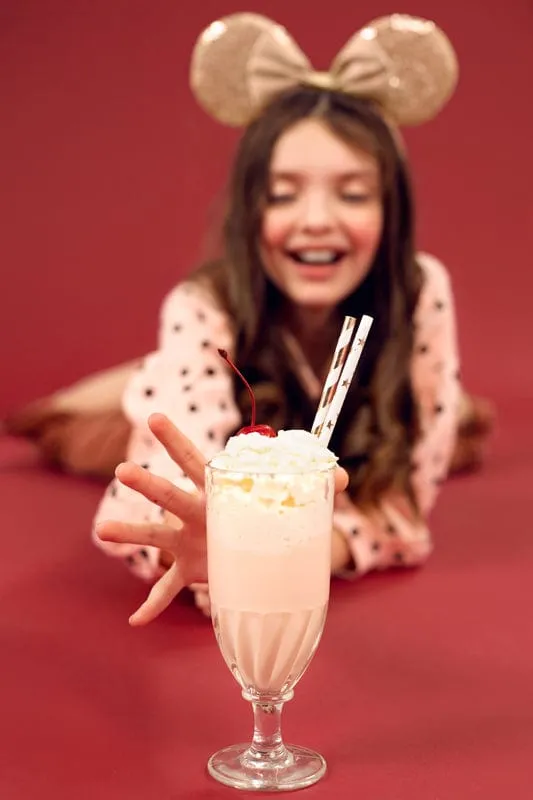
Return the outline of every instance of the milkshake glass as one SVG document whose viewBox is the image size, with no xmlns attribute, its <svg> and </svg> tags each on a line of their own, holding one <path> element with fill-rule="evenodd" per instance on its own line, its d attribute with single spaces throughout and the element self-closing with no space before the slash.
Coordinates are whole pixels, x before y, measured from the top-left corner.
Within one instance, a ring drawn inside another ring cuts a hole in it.
<svg viewBox="0 0 533 800">
<path fill-rule="evenodd" d="M 256 433 L 236 435 L 206 468 L 208 575 L 213 626 L 222 655 L 254 712 L 253 743 L 230 746 L 213 755 L 207 764 L 210 774 L 220 782 L 240 789 L 277 791 L 298 789 L 311 785 L 323 776 L 327 767 L 322 756 L 305 748 L 283 744 L 279 723 L 283 704 L 292 698 L 294 687 L 306 670 L 316 650 L 323 630 L 329 597 L 335 456 L 306 431 L 282 431 L 273 439 Z"/>
</svg>

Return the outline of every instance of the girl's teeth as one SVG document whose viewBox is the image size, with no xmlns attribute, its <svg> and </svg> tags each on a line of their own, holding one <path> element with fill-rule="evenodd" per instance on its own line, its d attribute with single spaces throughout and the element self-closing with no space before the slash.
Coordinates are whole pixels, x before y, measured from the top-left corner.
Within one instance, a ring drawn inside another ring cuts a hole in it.
<svg viewBox="0 0 533 800">
<path fill-rule="evenodd" d="M 327 265 L 333 263 L 339 259 L 339 255 L 337 252 L 330 250 L 315 250 L 311 251 L 299 251 L 294 254 L 295 259 L 300 263 L 316 265 Z"/>
</svg>

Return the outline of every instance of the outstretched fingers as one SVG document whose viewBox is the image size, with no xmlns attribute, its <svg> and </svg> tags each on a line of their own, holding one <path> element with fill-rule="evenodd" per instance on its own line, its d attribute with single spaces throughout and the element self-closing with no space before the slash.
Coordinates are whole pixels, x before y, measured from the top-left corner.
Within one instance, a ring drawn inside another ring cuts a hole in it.
<svg viewBox="0 0 533 800">
<path fill-rule="evenodd" d="M 183 589 L 185 585 L 180 568 L 177 562 L 174 562 L 164 575 L 154 584 L 147 598 L 141 606 L 130 616 L 129 621 L 130 625 L 135 626 L 142 626 L 147 624 L 157 617 L 160 613 L 166 609 L 179 592 Z"/>
<path fill-rule="evenodd" d="M 205 481 L 205 467 L 206 461 L 200 450 L 172 423 L 168 417 L 159 413 L 150 415 L 148 422 L 151 431 L 165 448 L 174 462 L 178 464 L 199 489 L 203 489 Z"/>
<path fill-rule="evenodd" d="M 168 480 L 153 474 L 133 462 L 125 462 L 117 467 L 115 473 L 120 482 L 143 495 L 147 499 L 184 521 L 197 525 L 205 525 L 205 503 L 201 497 L 181 489 Z"/>
<path fill-rule="evenodd" d="M 341 467 L 337 467 L 335 471 L 335 492 L 340 493 L 346 490 L 349 481 L 348 474 L 345 469 Z"/>
<path fill-rule="evenodd" d="M 98 523 L 95 527 L 96 536 L 103 541 L 157 547 L 163 550 L 171 552 L 177 549 L 179 541 L 179 531 L 174 527 L 165 524 L 149 523 L 136 524 L 111 520 L 106 520 Z"/>
</svg>

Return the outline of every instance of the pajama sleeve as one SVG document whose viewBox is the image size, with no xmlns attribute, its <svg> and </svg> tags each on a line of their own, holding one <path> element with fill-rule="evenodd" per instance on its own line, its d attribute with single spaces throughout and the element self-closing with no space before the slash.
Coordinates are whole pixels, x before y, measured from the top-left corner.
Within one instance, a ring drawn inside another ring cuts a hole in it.
<svg viewBox="0 0 533 800">
<path fill-rule="evenodd" d="M 157 412 L 167 415 L 178 428 L 183 431 L 208 459 L 225 446 L 228 438 L 240 422 L 240 414 L 234 402 L 232 376 L 217 351 L 218 347 L 233 352 L 234 342 L 227 315 L 220 310 L 206 290 L 194 284 L 183 283 L 176 288 L 166 298 L 161 309 L 158 349 L 144 358 L 127 385 L 123 398 L 123 409 L 133 427 L 126 457 L 156 474 L 166 478 L 184 490 L 193 491 L 193 484 L 170 458 L 163 447 L 152 434 L 147 423 L 150 414 Z M 138 523 L 162 521 L 162 510 L 138 494 L 113 479 L 101 501 L 95 517 L 95 523 L 108 519 Z M 159 566 L 159 552 L 157 548 L 107 542 L 98 539 L 93 530 L 93 541 L 109 555 L 121 559 L 139 577 L 152 582 L 165 571 Z"/>
<path fill-rule="evenodd" d="M 406 498 L 387 496 L 372 513 L 362 513 L 345 493 L 338 498 L 334 525 L 346 538 L 353 557 L 355 569 L 346 573 L 351 575 L 403 565 L 415 565 L 423 563 L 433 548 L 426 522 L 435 501 L 440 487 L 447 475 L 456 435 L 460 391 L 455 318 L 452 292 L 449 277 L 443 265 L 433 257 L 424 254 L 418 257 L 424 274 L 424 283 L 415 316 L 415 341 L 411 369 L 412 384 L 419 412 L 421 434 L 412 454 L 412 482 L 422 519 L 417 520 L 410 509 Z"/>
</svg>

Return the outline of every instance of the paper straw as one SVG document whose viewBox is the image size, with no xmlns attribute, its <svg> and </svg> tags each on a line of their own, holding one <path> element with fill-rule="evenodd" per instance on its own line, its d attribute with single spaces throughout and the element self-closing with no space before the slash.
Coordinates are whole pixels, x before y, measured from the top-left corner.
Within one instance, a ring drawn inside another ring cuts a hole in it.
<svg viewBox="0 0 533 800">
<path fill-rule="evenodd" d="M 332 398 L 327 407 L 327 412 L 320 430 L 316 435 L 320 442 L 327 447 L 357 367 L 373 321 L 372 317 L 364 315 L 357 330 L 343 369 Z"/>
<path fill-rule="evenodd" d="M 341 374 L 350 350 L 350 345 L 352 340 L 355 327 L 357 321 L 355 317 L 345 316 L 343 326 L 337 342 L 332 360 L 323 389 L 311 431 L 315 435 L 319 436 L 321 432 Z"/>
</svg>

